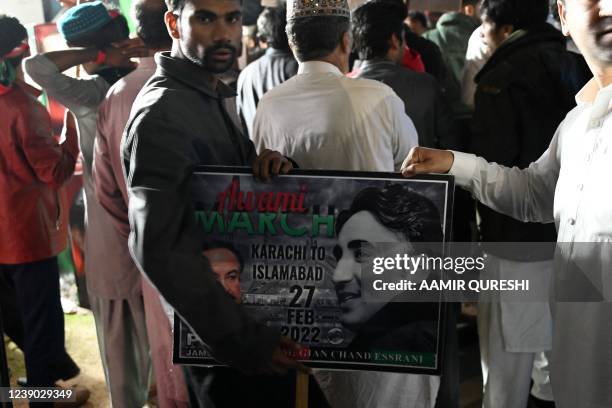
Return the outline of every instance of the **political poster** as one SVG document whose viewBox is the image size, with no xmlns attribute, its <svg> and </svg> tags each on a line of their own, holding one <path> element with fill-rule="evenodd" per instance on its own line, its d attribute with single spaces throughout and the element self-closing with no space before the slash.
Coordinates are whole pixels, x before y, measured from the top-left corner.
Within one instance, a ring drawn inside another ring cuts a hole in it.
<svg viewBox="0 0 612 408">
<path fill-rule="evenodd" d="M 303 348 L 298 357 L 308 366 L 318 368 L 439 374 L 444 341 L 445 311 L 441 298 L 425 302 L 398 301 L 394 299 L 377 300 L 365 296 L 363 275 L 372 269 L 371 259 L 386 245 L 410 246 L 411 241 L 434 242 L 442 254 L 450 234 L 454 186 L 451 176 L 433 176 L 405 179 L 396 174 L 297 170 L 266 183 L 256 181 L 248 169 L 208 167 L 198 170 L 194 176 L 193 193 L 198 229 L 202 234 L 202 256 L 207 258 L 216 277 L 228 294 L 255 319 L 299 343 Z M 181 319 L 175 316 L 174 359 L 175 364 L 216 365 L 208 348 Z"/>
</svg>

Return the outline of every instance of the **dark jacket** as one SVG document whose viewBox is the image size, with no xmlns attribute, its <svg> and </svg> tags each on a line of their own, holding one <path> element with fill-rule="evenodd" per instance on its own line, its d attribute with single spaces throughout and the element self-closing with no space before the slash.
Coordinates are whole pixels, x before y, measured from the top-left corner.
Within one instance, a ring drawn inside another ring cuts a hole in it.
<svg viewBox="0 0 612 408">
<path fill-rule="evenodd" d="M 476 77 L 477 86 L 473 124 L 472 151 L 486 159 L 510 167 L 526 168 L 544 153 L 562 120 L 575 105 L 574 96 L 590 77 L 589 71 L 582 57 L 567 51 L 565 39 L 560 32 L 548 24 L 541 24 L 530 29 L 516 31 L 499 47 Z M 484 241 L 495 242 L 543 242 L 556 240 L 555 226 L 519 222 L 479 204 L 479 209 L 482 220 L 482 237 Z"/>
<path fill-rule="evenodd" d="M 404 39 L 407 46 L 411 49 L 419 53 L 425 66 L 426 72 L 434 76 L 439 82 L 443 82 L 447 74 L 448 69 L 445 64 L 439 47 L 433 42 L 414 33 L 410 29 L 407 25 L 404 25 Z"/>
<path fill-rule="evenodd" d="M 208 263 L 202 255 L 191 195 L 192 173 L 197 165 L 217 165 L 240 166 L 249 165 L 255 158 L 254 146 L 233 123 L 223 106 L 224 99 L 235 94 L 219 81 L 216 89 L 211 88 L 211 75 L 200 67 L 186 60 L 173 58 L 167 52 L 156 55 L 157 70 L 136 99 L 126 128 L 122 150 L 129 197 L 129 215 L 131 227 L 130 247 L 137 263 L 161 294 L 177 312 L 211 348 L 216 358 L 246 372 L 255 371 L 271 359 L 272 352 L 280 338 L 276 332 L 256 323 L 233 300 L 216 281 Z"/>
<path fill-rule="evenodd" d="M 450 109 L 442 95 L 442 91 L 434 77 L 426 73 L 418 73 L 402 67 L 391 61 L 383 59 L 363 61 L 359 66 L 358 77 L 377 80 L 386 84 L 391 87 L 404 103 L 406 113 L 412 120 L 418 133 L 420 146 L 435 148 L 457 149 L 458 138 L 456 129 L 453 125 L 453 119 Z"/>
<path fill-rule="evenodd" d="M 465 109 L 462 105 L 461 100 L 461 96 L 460 85 L 453 73 L 444 60 L 440 48 L 435 43 L 412 32 L 407 25 L 404 25 L 404 37 L 405 43 L 410 49 L 419 53 L 424 64 L 426 72 L 434 77 L 442 88 L 443 94 L 447 102 L 452 108 L 454 113 L 459 116 L 463 114 Z"/>
<path fill-rule="evenodd" d="M 238 79 L 238 87 L 237 106 L 239 115 L 247 127 L 249 135 L 252 135 L 252 129 L 258 104 L 260 100 L 266 92 L 279 85 L 296 74 L 298 69 L 298 64 L 293 55 L 290 51 L 284 51 L 272 48 L 269 48 L 262 57 L 248 65 L 241 73 Z"/>
</svg>

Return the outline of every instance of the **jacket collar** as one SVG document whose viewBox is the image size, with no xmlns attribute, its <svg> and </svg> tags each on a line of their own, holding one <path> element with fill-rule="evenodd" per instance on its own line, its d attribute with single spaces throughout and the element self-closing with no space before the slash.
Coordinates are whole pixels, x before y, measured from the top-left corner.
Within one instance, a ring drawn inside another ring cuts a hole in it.
<svg viewBox="0 0 612 408">
<path fill-rule="evenodd" d="M 216 89 L 212 89 L 211 82 L 214 75 L 188 60 L 172 57 L 169 51 L 157 53 L 155 56 L 155 60 L 161 73 L 166 76 L 170 77 L 213 98 L 230 98 L 236 95 L 232 89 L 218 79 Z"/>
<path fill-rule="evenodd" d="M 300 62 L 298 70 L 298 74 L 332 74 L 336 76 L 343 76 L 342 71 L 334 65 L 327 62 L 321 61 L 308 61 L 306 62 Z"/>
<path fill-rule="evenodd" d="M 359 71 L 363 73 L 364 71 L 376 69 L 382 69 L 391 70 L 399 68 L 398 64 L 394 62 L 384 58 L 377 58 L 373 59 L 367 60 L 361 62 L 358 67 Z"/>
</svg>

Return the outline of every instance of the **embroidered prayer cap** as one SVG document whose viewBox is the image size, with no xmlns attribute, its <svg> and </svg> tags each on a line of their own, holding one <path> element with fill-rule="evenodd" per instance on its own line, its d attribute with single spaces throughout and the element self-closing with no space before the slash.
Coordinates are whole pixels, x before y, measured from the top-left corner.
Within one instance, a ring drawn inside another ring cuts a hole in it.
<svg viewBox="0 0 612 408">
<path fill-rule="evenodd" d="M 57 24 L 58 30 L 62 35 L 66 41 L 74 40 L 86 34 L 94 32 L 101 28 L 113 20 L 113 14 L 104 5 L 101 1 L 93 1 L 95 2 L 84 3 L 68 9 L 64 15 L 60 19 Z"/>
<path fill-rule="evenodd" d="M 288 0 L 287 5 L 287 20 L 292 20 L 305 17 L 326 16 L 333 16 L 350 18 L 350 11 L 347 0 Z"/>
</svg>

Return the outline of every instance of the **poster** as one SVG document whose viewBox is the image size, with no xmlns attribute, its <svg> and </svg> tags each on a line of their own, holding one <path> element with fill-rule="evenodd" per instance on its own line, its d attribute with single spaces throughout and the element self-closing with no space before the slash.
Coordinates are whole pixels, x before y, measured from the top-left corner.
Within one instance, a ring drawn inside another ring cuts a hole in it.
<svg viewBox="0 0 612 408">
<path fill-rule="evenodd" d="M 197 225 L 202 232 L 202 249 L 219 281 L 228 293 L 257 320 L 279 331 L 304 346 L 299 359 L 310 367 L 349 370 L 364 370 L 439 374 L 441 364 L 440 355 L 444 340 L 444 305 L 441 301 L 423 303 L 366 301 L 361 288 L 363 268 L 367 268 L 367 251 L 373 251 L 377 243 L 408 242 L 408 234 L 425 234 L 425 229 L 431 230 L 443 252 L 451 224 L 454 184 L 451 176 L 433 176 L 405 179 L 395 174 L 317 171 L 296 171 L 267 183 L 255 182 L 249 170 L 225 168 L 204 168 L 194 174 L 194 194 Z M 214 363 L 207 348 L 179 318 L 175 316 L 174 359 L 175 364 L 209 365 Z"/>
</svg>

